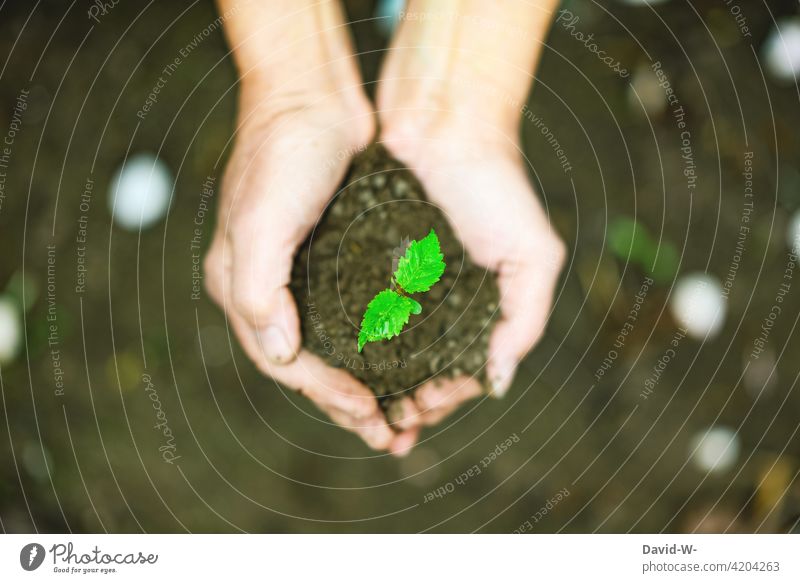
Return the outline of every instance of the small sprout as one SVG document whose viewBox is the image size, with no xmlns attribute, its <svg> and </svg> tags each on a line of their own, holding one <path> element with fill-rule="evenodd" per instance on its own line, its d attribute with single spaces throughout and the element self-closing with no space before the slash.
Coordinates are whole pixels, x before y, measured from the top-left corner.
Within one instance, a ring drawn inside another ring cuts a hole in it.
<svg viewBox="0 0 800 583">
<path fill-rule="evenodd" d="M 607 238 L 610 250 L 620 259 L 637 265 L 641 268 L 658 282 L 669 282 L 675 278 L 679 269 L 680 258 L 676 249 L 670 242 L 663 239 L 656 241 L 650 234 L 645 225 L 627 217 L 621 217 L 616 219 L 610 224 Z"/>
<path fill-rule="evenodd" d="M 430 233 L 419 241 L 412 241 L 398 263 L 398 267 L 393 275 L 396 290 L 386 289 L 377 294 L 369 303 L 363 317 L 358 338 L 358 349 L 360 353 L 366 343 L 387 340 L 397 336 L 408 322 L 411 314 L 417 315 L 421 313 L 423 307 L 407 294 L 429 291 L 434 284 L 439 281 L 446 267 L 440 248 L 440 243 L 435 232 L 432 228 Z"/>
</svg>

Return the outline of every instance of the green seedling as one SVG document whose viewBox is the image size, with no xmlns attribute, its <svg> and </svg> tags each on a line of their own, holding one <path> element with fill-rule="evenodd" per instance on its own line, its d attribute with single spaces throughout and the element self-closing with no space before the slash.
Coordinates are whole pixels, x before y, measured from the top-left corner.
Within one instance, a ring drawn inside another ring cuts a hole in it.
<svg viewBox="0 0 800 583">
<path fill-rule="evenodd" d="M 422 307 L 417 301 L 411 298 L 409 294 L 428 292 L 433 285 L 439 281 L 446 267 L 438 238 L 435 232 L 432 228 L 430 233 L 421 240 L 411 242 L 404 255 L 400 259 L 392 280 L 396 289 L 386 289 L 377 294 L 369 303 L 363 317 L 358 338 L 358 349 L 360 353 L 366 343 L 388 340 L 398 335 L 409 320 L 411 314 L 417 315 L 421 313 Z"/>
<path fill-rule="evenodd" d="M 650 234 L 647 228 L 642 224 L 629 217 L 618 217 L 610 225 L 608 235 L 608 242 L 610 250 L 620 259 L 637 265 L 657 281 L 664 283 L 671 281 L 677 274 L 680 262 L 680 258 L 674 246 L 666 240 L 656 241 Z"/>
</svg>

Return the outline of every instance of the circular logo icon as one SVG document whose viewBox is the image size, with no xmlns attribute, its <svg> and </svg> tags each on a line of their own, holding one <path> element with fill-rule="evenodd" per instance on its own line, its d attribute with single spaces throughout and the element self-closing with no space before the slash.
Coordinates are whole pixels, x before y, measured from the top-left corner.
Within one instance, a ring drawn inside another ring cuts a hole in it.
<svg viewBox="0 0 800 583">
<path fill-rule="evenodd" d="M 32 571 L 41 566 L 45 558 L 45 550 L 43 546 L 37 543 L 29 543 L 23 547 L 20 553 L 20 563 L 23 569 L 27 571 Z"/>
</svg>

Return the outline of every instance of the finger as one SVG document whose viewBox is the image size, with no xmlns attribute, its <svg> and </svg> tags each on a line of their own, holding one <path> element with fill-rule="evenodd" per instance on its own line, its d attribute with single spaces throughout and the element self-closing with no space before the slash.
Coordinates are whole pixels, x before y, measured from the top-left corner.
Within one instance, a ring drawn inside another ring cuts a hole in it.
<svg viewBox="0 0 800 583">
<path fill-rule="evenodd" d="M 226 194 L 231 200 L 225 233 L 232 246 L 231 279 L 233 307 L 260 335 L 268 358 L 276 363 L 286 363 L 294 358 L 301 344 L 299 319 L 294 299 L 288 287 L 296 251 L 315 223 L 338 182 L 335 178 L 342 169 L 333 169 L 326 172 L 311 172 L 320 164 L 315 160 L 323 154 L 310 145 L 314 141 L 282 136 L 277 133 L 269 136 L 260 149 L 250 157 L 243 168 L 237 168 L 226 183 Z"/>
<path fill-rule="evenodd" d="M 329 367 L 319 357 L 303 350 L 293 362 L 279 366 L 265 356 L 256 336 L 250 326 L 233 312 L 230 319 L 236 334 L 245 351 L 263 373 L 292 389 L 296 390 L 310 399 L 337 424 L 361 437 L 370 448 L 381 450 L 387 449 L 396 435 L 389 427 L 373 393 L 345 371 Z"/>
<path fill-rule="evenodd" d="M 490 337 L 487 371 L 492 387 L 493 395 L 500 398 L 508 391 L 519 362 L 542 336 L 549 316 L 554 292 L 565 255 L 564 245 L 554 236 L 549 236 L 533 243 L 515 256 L 502 262 L 499 267 L 497 280 L 500 296 L 501 317 L 495 326 Z"/>
<path fill-rule="evenodd" d="M 410 453 L 417 441 L 420 433 L 421 428 L 417 426 L 411 429 L 396 435 L 388 447 L 390 453 L 396 457 L 405 457 Z"/>
<path fill-rule="evenodd" d="M 416 391 L 415 402 L 422 414 L 423 424 L 428 426 L 437 424 L 452 413 L 465 402 L 482 394 L 483 390 L 479 382 L 475 378 L 461 376 L 454 379 L 435 379 L 425 384 Z"/>
<path fill-rule="evenodd" d="M 387 450 L 396 438 L 396 434 L 387 426 L 385 420 L 382 415 L 376 414 L 364 419 L 355 419 L 347 412 L 334 408 L 327 408 L 320 407 L 335 423 L 343 428 L 356 434 L 371 448 L 377 450 Z"/>
<path fill-rule="evenodd" d="M 218 304 L 224 308 L 226 304 L 223 291 L 230 288 L 230 264 L 225 262 L 224 249 L 225 242 L 223 236 L 216 235 L 205 257 L 203 269 L 203 277 L 206 290 L 209 296 Z"/>
<path fill-rule="evenodd" d="M 290 388 L 299 391 L 325 410 L 336 409 L 347 413 L 356 419 L 367 419 L 377 415 L 385 421 L 375 396 L 368 388 L 342 369 L 337 369 L 329 366 L 317 356 L 305 350 L 301 350 L 296 359 L 290 363 L 282 365 L 276 364 L 266 357 L 258 336 L 238 314 L 230 313 L 230 320 L 236 335 L 248 356 L 262 372 Z"/>
<path fill-rule="evenodd" d="M 300 347 L 300 323 L 294 299 L 288 287 L 294 253 L 299 242 L 293 228 L 283 226 L 274 217 L 266 218 L 265 213 L 255 209 L 250 217 L 239 220 L 231 239 L 233 252 L 231 285 L 234 309 L 259 335 L 264 348 L 266 357 L 275 363 L 286 363 L 294 359 Z M 279 207 L 269 211 L 281 212 Z"/>
<path fill-rule="evenodd" d="M 396 431 L 402 432 L 411 429 L 420 425 L 422 421 L 422 416 L 413 399 L 409 397 L 404 397 L 393 402 L 389 408 L 386 415 L 390 426 Z"/>
</svg>

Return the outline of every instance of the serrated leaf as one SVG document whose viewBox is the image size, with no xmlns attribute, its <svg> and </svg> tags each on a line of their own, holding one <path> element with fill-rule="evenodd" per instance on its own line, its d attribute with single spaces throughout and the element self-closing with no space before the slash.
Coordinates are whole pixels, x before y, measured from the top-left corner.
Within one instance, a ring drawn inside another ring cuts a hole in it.
<svg viewBox="0 0 800 583">
<path fill-rule="evenodd" d="M 428 292 L 434 284 L 439 281 L 446 267 L 440 248 L 440 243 L 435 232 L 432 228 L 430 232 L 424 239 L 411 242 L 404 256 L 399 260 L 398 267 L 394 275 L 395 280 L 402 290 L 409 293 Z"/>
<path fill-rule="evenodd" d="M 417 314 L 421 312 L 421 307 L 417 302 L 394 291 L 388 289 L 378 293 L 369 304 L 362 319 L 358 340 L 358 349 L 360 353 L 366 343 L 389 339 L 398 335 L 413 313 Z"/>
</svg>

